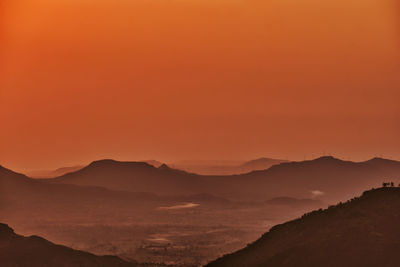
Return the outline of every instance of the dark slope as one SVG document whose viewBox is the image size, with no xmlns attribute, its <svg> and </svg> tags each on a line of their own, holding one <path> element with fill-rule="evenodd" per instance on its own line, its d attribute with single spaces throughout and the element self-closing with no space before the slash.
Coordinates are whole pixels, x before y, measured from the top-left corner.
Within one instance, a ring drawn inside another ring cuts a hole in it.
<svg viewBox="0 0 400 267">
<path fill-rule="evenodd" d="M 12 171 L 1 166 L 0 167 L 0 208 L 4 208 L 8 206 L 9 202 L 13 202 L 13 200 L 21 201 L 19 199 L 20 195 L 24 196 L 25 195 L 29 194 L 29 188 L 35 184 L 36 182 L 26 176 Z"/>
<path fill-rule="evenodd" d="M 381 188 L 366 192 L 359 198 L 331 207 L 326 210 L 315 211 L 305 215 L 301 218 L 284 224 L 275 226 L 258 240 L 239 251 L 221 258 L 206 266 L 211 267 L 220 267 L 243 266 L 250 267 L 261 266 L 265 267 L 272 266 L 294 266 L 298 267 L 305 266 L 310 267 L 324 266 L 328 267 L 345 266 L 375 266 L 390 267 L 400 266 L 400 259 L 398 255 L 400 248 L 400 188 Z"/>
<path fill-rule="evenodd" d="M 87 267 L 112 267 L 116 266 L 120 267 L 137 266 L 136 264 L 127 262 L 115 256 L 98 256 L 85 252 L 76 250 L 63 246 L 54 244 L 42 238 L 35 236 L 25 237 L 15 234 L 14 231 L 5 224 L 0 224 L 0 266 L 5 267 L 19 266 L 22 267 L 41 267 L 45 266 L 50 267 L 74 267 L 78 266 Z"/>
</svg>

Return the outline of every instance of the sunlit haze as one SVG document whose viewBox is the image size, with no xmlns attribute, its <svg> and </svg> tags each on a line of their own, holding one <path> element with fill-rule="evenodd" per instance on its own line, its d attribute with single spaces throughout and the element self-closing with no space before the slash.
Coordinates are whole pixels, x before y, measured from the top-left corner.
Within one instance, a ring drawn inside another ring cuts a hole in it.
<svg viewBox="0 0 400 267">
<path fill-rule="evenodd" d="M 377 156 L 400 159 L 400 10 L 397 0 L 171 0 L 59 0 L 2 0 L 0 7 L 0 164 L 18 170 L 50 168 L 80 164 L 103 158 L 126 160 L 156 159 L 165 162 L 193 159 L 219 159 L 224 160 L 251 159 L 263 156 L 297 160 L 330 154 L 347 159 L 362 160 Z"/>
</svg>

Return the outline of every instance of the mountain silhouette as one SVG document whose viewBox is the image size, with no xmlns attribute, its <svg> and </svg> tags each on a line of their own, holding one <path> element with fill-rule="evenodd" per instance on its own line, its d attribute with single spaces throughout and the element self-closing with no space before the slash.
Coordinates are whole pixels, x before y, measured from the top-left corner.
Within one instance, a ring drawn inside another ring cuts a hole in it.
<svg viewBox="0 0 400 267">
<path fill-rule="evenodd" d="M 98 186 L 114 190 L 121 190 L 135 192 L 149 192 L 166 195 L 178 195 L 196 193 L 204 193 L 191 189 L 201 185 L 206 185 L 202 179 L 193 174 L 171 168 L 164 164 L 157 168 L 145 162 L 122 162 L 107 159 L 103 160 L 95 161 L 78 171 L 71 173 L 52 179 L 48 179 L 46 182 L 55 183 L 71 184 L 89 186 Z"/>
<path fill-rule="evenodd" d="M 221 258 L 207 265 L 207 267 L 245 267 L 267 267 L 294 266 L 299 267 L 320 266 L 331 267 L 342 266 L 347 267 L 362 266 L 366 267 L 371 266 L 393 267 L 400 266 L 400 260 L 398 253 L 400 246 L 400 188 L 380 188 L 364 192 L 362 196 L 326 209 L 312 212 L 304 215 L 299 219 L 275 226 L 258 240 L 239 251 Z"/>
<path fill-rule="evenodd" d="M 265 201 L 274 197 L 287 196 L 301 199 L 306 198 L 318 198 L 332 203 L 350 198 L 354 195 L 362 193 L 364 188 L 377 187 L 384 179 L 390 179 L 399 182 L 400 174 L 400 162 L 383 159 L 374 159 L 363 162 L 344 161 L 333 157 L 323 157 L 313 160 L 298 162 L 288 162 L 275 165 L 266 170 L 261 170 L 239 175 L 217 176 L 198 175 L 176 170 L 163 164 L 158 168 L 142 162 L 120 162 L 112 160 L 95 161 L 83 169 L 52 179 L 46 180 L 50 183 L 57 183 L 104 187 L 113 190 L 122 190 L 136 192 L 149 192 L 162 195 L 178 195 L 206 193 L 233 200 L 256 200 Z"/>
<path fill-rule="evenodd" d="M 25 174 L 30 177 L 35 178 L 52 178 L 60 176 L 65 174 L 68 173 L 76 171 L 84 167 L 85 166 L 78 165 L 80 166 L 63 167 L 53 170 L 43 170 L 26 172 Z"/>
<path fill-rule="evenodd" d="M 363 162 L 357 162 L 345 161 L 329 156 L 307 161 L 282 163 L 274 166 L 266 170 L 252 172 L 241 176 L 246 179 L 240 179 L 240 187 L 243 192 L 251 192 L 261 194 L 260 190 L 266 190 L 274 192 L 278 196 L 287 196 L 299 198 L 303 198 L 316 197 L 329 202 L 335 202 L 345 200 L 355 195 L 361 194 L 365 188 L 377 187 L 383 180 L 388 179 L 398 182 L 400 177 L 400 162 L 383 159 L 379 160 L 375 159 Z"/>
<path fill-rule="evenodd" d="M 274 159 L 268 158 L 260 158 L 258 159 L 257 159 L 246 162 L 240 166 L 241 172 L 242 173 L 244 173 L 259 170 L 265 170 L 273 166 L 281 163 L 288 162 L 287 160 Z"/>
<path fill-rule="evenodd" d="M 15 234 L 13 230 L 5 224 L 0 223 L 0 265 L 6 267 L 18 266 L 23 267 L 40 267 L 44 266 L 53 267 L 72 267 L 76 266 L 89 267 L 99 267 L 103 266 L 118 267 L 138 266 L 134 263 L 127 262 L 115 256 L 97 256 L 93 254 L 73 249 L 63 246 L 54 244 L 40 237 L 36 236 L 25 237 L 20 235 Z"/>
<path fill-rule="evenodd" d="M 185 161 L 175 162 L 170 164 L 173 168 L 180 169 L 193 173 L 204 175 L 234 175 L 246 173 L 256 170 L 263 170 L 267 169 L 276 164 L 287 162 L 286 160 L 282 160 L 266 158 L 260 158 L 255 160 L 247 161 L 214 161 L 210 160 L 190 161 Z"/>
</svg>

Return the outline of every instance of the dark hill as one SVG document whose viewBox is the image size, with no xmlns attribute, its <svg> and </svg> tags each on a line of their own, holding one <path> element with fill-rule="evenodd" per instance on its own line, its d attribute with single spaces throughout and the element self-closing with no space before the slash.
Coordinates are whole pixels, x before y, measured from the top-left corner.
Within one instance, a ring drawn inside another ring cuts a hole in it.
<svg viewBox="0 0 400 267">
<path fill-rule="evenodd" d="M 102 160 L 93 162 L 86 167 L 78 171 L 61 176 L 61 177 L 46 180 L 49 182 L 90 186 L 99 186 L 114 190 L 122 190 L 134 192 L 151 192 L 159 194 L 172 195 L 179 195 L 183 194 L 200 193 L 192 189 L 200 185 L 203 179 L 193 179 L 198 176 L 186 172 L 173 169 L 164 164 L 157 168 L 145 162 L 122 162 L 111 160 Z"/>
<path fill-rule="evenodd" d="M 281 266 L 312 267 L 322 266 L 331 267 L 342 266 L 346 267 L 363 266 L 374 266 L 391 267 L 400 266 L 400 259 L 398 255 L 400 248 L 400 188 L 381 188 L 365 192 L 360 198 L 356 198 L 343 204 L 341 203 L 324 210 L 320 210 L 309 213 L 299 219 L 280 225 L 275 226 L 258 240 L 239 251 L 221 258 L 207 265 L 209 267 L 225 267 L 237 266 L 256 267 Z"/>
<path fill-rule="evenodd" d="M 35 236 L 25 237 L 15 234 L 14 231 L 5 224 L 0 224 L 0 266 L 5 267 L 19 266 L 22 267 L 40 267 L 44 266 L 51 267 L 73 267 L 77 266 L 88 267 L 101 267 L 99 266 L 120 267 L 137 266 L 136 264 L 127 262 L 115 256 L 98 256 L 85 252 L 76 250 L 63 246 L 54 244 L 42 238 Z"/>
</svg>

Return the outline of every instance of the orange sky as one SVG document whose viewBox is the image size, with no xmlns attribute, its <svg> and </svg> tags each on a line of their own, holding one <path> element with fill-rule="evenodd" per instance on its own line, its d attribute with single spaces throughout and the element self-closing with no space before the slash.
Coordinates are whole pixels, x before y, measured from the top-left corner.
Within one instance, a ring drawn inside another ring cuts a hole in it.
<svg viewBox="0 0 400 267">
<path fill-rule="evenodd" d="M 363 159 L 377 155 L 400 159 L 400 37 L 400 12 L 397 0 L 134 0 L 3 0 L 0 5 L 0 164 L 15 169 L 39 169 L 84 163 L 103 157 L 130 160 L 151 159 L 170 161 L 181 159 L 245 159 L 265 156 L 294 159 L 310 158 L 325 153 L 353 159 Z"/>
</svg>

